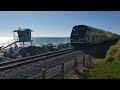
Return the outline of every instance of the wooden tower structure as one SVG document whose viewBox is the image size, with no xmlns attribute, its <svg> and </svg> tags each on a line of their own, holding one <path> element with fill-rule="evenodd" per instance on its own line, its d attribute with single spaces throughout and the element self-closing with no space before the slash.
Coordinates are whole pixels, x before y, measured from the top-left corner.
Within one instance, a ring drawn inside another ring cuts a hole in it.
<svg viewBox="0 0 120 90">
<path fill-rule="evenodd" d="M 16 42 L 20 42 L 23 43 L 23 47 L 25 42 L 30 42 L 32 46 L 32 41 L 34 40 L 31 40 L 31 34 L 32 30 L 27 28 L 25 29 L 21 29 L 20 26 L 18 30 L 14 30 L 14 37 L 17 37 L 17 38 Z M 17 36 L 16 35 L 15 33 L 17 33 Z"/>
</svg>

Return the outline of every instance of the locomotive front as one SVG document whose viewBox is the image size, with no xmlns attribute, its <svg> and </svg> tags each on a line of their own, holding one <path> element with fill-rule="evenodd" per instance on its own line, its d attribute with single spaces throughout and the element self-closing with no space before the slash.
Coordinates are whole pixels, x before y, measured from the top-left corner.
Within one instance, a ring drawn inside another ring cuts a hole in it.
<svg viewBox="0 0 120 90">
<path fill-rule="evenodd" d="M 85 30 L 86 32 L 85 27 L 84 25 L 77 25 L 79 26 L 74 26 L 71 33 L 70 40 L 71 45 L 75 47 L 84 46 L 85 44 Z"/>
</svg>

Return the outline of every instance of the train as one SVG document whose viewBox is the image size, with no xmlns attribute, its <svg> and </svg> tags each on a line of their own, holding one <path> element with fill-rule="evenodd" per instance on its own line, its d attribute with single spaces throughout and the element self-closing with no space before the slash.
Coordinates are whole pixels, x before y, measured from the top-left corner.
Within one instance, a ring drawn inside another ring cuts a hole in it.
<svg viewBox="0 0 120 90">
<path fill-rule="evenodd" d="M 77 25 L 73 27 L 72 30 L 70 37 L 70 44 L 74 47 L 78 47 L 83 46 L 81 47 L 92 45 L 98 44 L 114 40 L 116 40 L 120 39 L 120 35 L 107 31 L 100 29 L 85 25 Z"/>
</svg>

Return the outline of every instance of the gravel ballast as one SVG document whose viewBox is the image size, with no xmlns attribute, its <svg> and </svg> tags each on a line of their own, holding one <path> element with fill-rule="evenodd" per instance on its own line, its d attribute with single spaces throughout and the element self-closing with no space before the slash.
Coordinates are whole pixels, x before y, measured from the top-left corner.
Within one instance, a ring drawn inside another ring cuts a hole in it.
<svg viewBox="0 0 120 90">
<path fill-rule="evenodd" d="M 24 79 L 31 78 L 33 75 L 33 79 L 32 77 L 33 80 L 35 75 L 39 75 L 39 77 L 41 72 L 42 74 L 42 69 L 46 68 L 45 69 L 47 70 L 54 67 L 61 65 L 61 63 L 63 63 L 67 62 L 71 60 L 75 60 L 73 59 L 78 58 L 79 60 L 81 59 L 82 61 L 82 56 L 80 55 L 84 54 L 80 51 L 75 51 L 77 52 L 74 52 L 66 54 L 52 58 L 44 60 L 30 64 L 22 66 L 12 69 L 1 72 L 0 73 L 0 79 Z"/>
</svg>

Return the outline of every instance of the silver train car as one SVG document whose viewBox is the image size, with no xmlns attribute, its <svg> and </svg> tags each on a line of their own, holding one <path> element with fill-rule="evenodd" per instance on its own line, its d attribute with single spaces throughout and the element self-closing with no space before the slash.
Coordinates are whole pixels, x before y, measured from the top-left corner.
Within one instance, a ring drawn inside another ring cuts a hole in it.
<svg viewBox="0 0 120 90">
<path fill-rule="evenodd" d="M 109 41 L 120 39 L 120 35 L 115 34 L 108 31 L 103 30 L 92 27 L 85 25 L 77 25 L 73 27 L 70 37 L 70 44 L 73 46 L 86 46 L 90 45 L 103 43 Z"/>
</svg>

